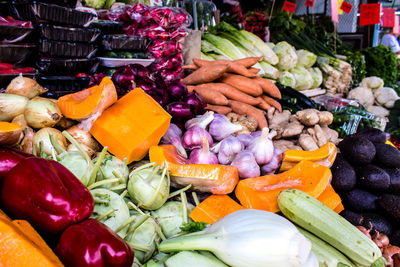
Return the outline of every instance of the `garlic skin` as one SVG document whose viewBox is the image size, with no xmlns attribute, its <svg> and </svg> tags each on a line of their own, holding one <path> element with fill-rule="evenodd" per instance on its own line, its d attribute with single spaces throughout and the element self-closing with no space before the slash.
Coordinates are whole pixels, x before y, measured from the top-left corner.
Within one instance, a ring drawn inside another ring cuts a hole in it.
<svg viewBox="0 0 400 267">
<path fill-rule="evenodd" d="M 246 149 L 252 152 L 255 158 L 257 163 L 260 165 L 264 165 L 268 163 L 272 160 L 273 156 L 274 149 L 273 145 L 272 138 L 269 134 L 269 129 L 266 127 L 264 127 L 260 136 L 254 138 Z"/>
<path fill-rule="evenodd" d="M 283 153 L 279 148 L 275 147 L 274 150 L 273 157 L 270 162 L 266 164 L 261 167 L 261 174 L 264 175 L 274 174 L 276 171 L 280 166 L 283 159 Z"/>
<path fill-rule="evenodd" d="M 239 177 L 242 178 L 247 178 L 256 177 L 260 176 L 260 168 L 255 159 L 254 155 L 249 151 L 245 150 L 238 153 L 232 162 L 231 165 L 236 167 L 238 169 Z"/>
<path fill-rule="evenodd" d="M 239 141 L 245 146 L 243 147 L 247 147 L 254 138 L 251 134 L 239 134 L 236 136 Z"/>
<path fill-rule="evenodd" d="M 237 154 L 243 150 L 244 149 L 244 145 L 239 141 L 239 139 L 233 136 L 230 136 L 221 141 L 220 150 L 219 148 L 218 157 L 219 163 L 222 164 L 226 165 L 231 163 Z"/>
<path fill-rule="evenodd" d="M 218 164 L 218 159 L 216 155 L 212 152 L 209 149 L 209 144 L 206 138 L 204 136 L 202 139 L 202 147 L 197 149 L 194 149 L 190 154 L 189 160 L 189 164 Z"/>
<path fill-rule="evenodd" d="M 219 114 L 214 114 L 214 119 L 209 126 L 209 132 L 214 139 L 218 141 L 220 141 L 229 136 L 237 132 L 242 130 L 242 126 L 240 125 L 231 123 L 226 116 Z"/>
<path fill-rule="evenodd" d="M 213 121 L 214 117 L 214 112 L 210 111 L 208 111 L 203 114 L 204 115 L 198 116 L 196 116 L 196 117 L 189 120 L 185 123 L 185 128 L 188 129 L 196 125 L 204 129 L 206 129 L 209 124 Z"/>
<path fill-rule="evenodd" d="M 183 147 L 187 149 L 192 149 L 197 148 L 202 146 L 202 138 L 206 138 L 208 141 L 209 146 L 213 146 L 213 140 L 210 134 L 204 129 L 196 125 L 188 129 L 184 134 L 182 138 Z"/>
<path fill-rule="evenodd" d="M 184 147 L 183 146 L 181 138 L 182 136 L 182 132 L 180 128 L 176 125 L 172 123 L 170 123 L 170 125 L 167 131 L 162 138 L 161 141 L 164 144 L 171 144 L 175 146 L 179 154 L 185 158 L 187 158 L 187 153 Z"/>
</svg>

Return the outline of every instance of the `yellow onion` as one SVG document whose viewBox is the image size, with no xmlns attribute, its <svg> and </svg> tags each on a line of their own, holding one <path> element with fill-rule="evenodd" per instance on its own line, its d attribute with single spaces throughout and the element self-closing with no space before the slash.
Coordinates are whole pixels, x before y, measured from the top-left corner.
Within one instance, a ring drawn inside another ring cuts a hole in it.
<svg viewBox="0 0 400 267">
<path fill-rule="evenodd" d="M 89 148 L 96 152 L 100 151 L 100 146 L 98 143 L 92 136 L 89 132 L 83 130 L 76 125 L 75 125 L 70 128 L 66 130 L 79 144 L 84 145 Z"/>
<path fill-rule="evenodd" d="M 52 100 L 40 97 L 36 97 L 30 100 L 29 100 L 25 108 L 24 115 L 27 122 L 29 126 L 33 127 L 38 129 L 46 127 L 52 127 L 61 119 L 62 115 L 56 103 Z"/>
<path fill-rule="evenodd" d="M 52 128 L 50 128 L 46 127 L 39 130 L 33 137 L 33 154 L 36 155 L 40 155 L 44 153 L 48 155 L 52 155 L 52 150 L 56 153 L 52 143 L 51 144 L 50 138 L 50 134 L 52 135 L 59 145 L 61 145 L 64 150 L 66 150 L 67 146 L 67 142 L 65 138 L 59 130 Z"/>
<path fill-rule="evenodd" d="M 10 121 L 15 117 L 23 113 L 29 99 L 25 97 L 11 94 L 7 94 L 4 93 L 0 94 L 0 121 Z"/>
<path fill-rule="evenodd" d="M 19 124 L 22 129 L 25 130 L 28 126 L 24 116 L 24 114 L 21 114 L 13 118 L 11 122 L 14 123 L 15 123 Z"/>
<path fill-rule="evenodd" d="M 28 78 L 24 77 L 20 74 L 19 76 L 13 79 L 7 87 L 5 91 L 5 93 L 9 94 L 13 94 L 17 95 L 24 96 L 30 99 L 43 93 L 48 91 L 48 90 L 39 85 L 35 80 Z"/>
</svg>

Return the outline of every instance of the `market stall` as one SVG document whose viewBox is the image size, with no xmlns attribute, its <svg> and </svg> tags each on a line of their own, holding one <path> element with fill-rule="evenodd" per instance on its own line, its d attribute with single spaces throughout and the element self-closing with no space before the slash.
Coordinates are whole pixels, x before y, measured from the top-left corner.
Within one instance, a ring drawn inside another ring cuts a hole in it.
<svg viewBox="0 0 400 267">
<path fill-rule="evenodd" d="M 128 4 L 111 1 L 83 1 L 76 5 L 74 1 L 18 1 L 8 3 L 9 13 L 0 19 L 1 42 L 0 47 L 0 158 L 0 266 L 127 266 L 168 267 L 193 266 L 330 266 L 400 266 L 400 178 L 399 123 L 398 64 L 395 54 L 381 45 L 357 51 L 343 45 L 333 29 L 312 28 L 315 22 L 279 12 L 268 19 L 269 34 L 264 30 L 270 13 L 251 12 L 249 16 L 224 16 L 220 22 L 215 5 L 208 1 L 176 3 L 140 3 Z M 237 27 L 237 19 L 246 21 L 243 28 Z"/>
</svg>

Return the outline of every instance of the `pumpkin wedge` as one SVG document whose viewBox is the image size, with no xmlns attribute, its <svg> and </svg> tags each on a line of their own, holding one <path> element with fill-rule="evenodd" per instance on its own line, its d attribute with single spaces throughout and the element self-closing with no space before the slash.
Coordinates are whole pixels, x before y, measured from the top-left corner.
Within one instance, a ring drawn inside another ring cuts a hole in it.
<svg viewBox="0 0 400 267">
<path fill-rule="evenodd" d="M 332 143 L 328 142 L 322 147 L 317 150 L 313 151 L 290 150 L 285 151 L 285 156 L 283 160 L 280 168 L 280 172 L 286 171 L 294 167 L 298 163 L 302 160 L 307 160 L 315 162 L 330 168 L 333 164 L 336 158 L 337 152 L 337 146 Z M 300 153 L 297 155 L 305 155 L 305 158 L 303 159 L 299 156 L 295 156 L 296 153 Z M 321 156 L 326 154 L 326 148 L 328 149 L 328 153 L 326 157 L 321 158 Z M 324 148 L 323 154 L 316 151 L 321 151 L 322 148 Z M 317 152 L 317 155 L 313 155 L 314 152 Z M 298 161 L 294 161 L 295 159 L 299 159 Z M 287 158 L 287 152 L 289 156 Z"/>
<path fill-rule="evenodd" d="M 237 168 L 229 165 L 208 164 L 187 164 L 187 160 L 177 153 L 177 149 L 172 145 L 163 145 L 161 146 L 152 146 L 149 151 L 150 162 L 155 162 L 160 165 L 165 164 L 171 173 L 171 183 L 178 186 L 186 186 L 191 184 L 192 188 L 204 192 L 210 192 L 214 194 L 227 194 L 231 193 L 239 180 Z"/>
<path fill-rule="evenodd" d="M 329 184 L 332 176 L 331 172 L 329 168 L 311 161 L 302 161 L 288 171 L 278 174 L 268 175 L 241 180 L 238 184 L 235 191 L 236 196 L 244 207 L 275 212 L 279 211 L 277 200 L 279 194 L 282 190 L 291 188 L 301 190 L 316 198 L 320 196 Z"/>
<path fill-rule="evenodd" d="M 140 88 L 136 88 L 121 98 L 113 105 L 102 113 L 100 117 L 95 121 L 90 131 L 94 138 L 103 146 L 107 146 L 110 152 L 122 160 L 127 157 L 127 163 L 140 160 L 148 153 L 150 146 L 157 145 L 162 137 L 168 129 L 171 117 L 152 97 L 147 94 Z"/>
<path fill-rule="evenodd" d="M 245 208 L 233 200 L 227 195 L 212 195 L 207 198 L 198 205 L 193 210 L 190 215 L 193 220 L 197 222 L 205 222 L 211 224 L 217 221 L 227 215 L 234 212 Z"/>
<path fill-rule="evenodd" d="M 329 184 L 325 190 L 317 199 L 327 206 L 331 209 L 336 211 L 335 209 L 342 203 L 341 200 L 340 196 L 334 191 L 333 187 Z"/>
<path fill-rule="evenodd" d="M 8 218 L 0 217 L 0 266 L 11 266 L 15 267 L 24 266 L 63 266 L 63 265 L 58 258 L 47 245 L 45 242 L 27 221 L 19 221 L 21 220 L 12 221 Z"/>
<path fill-rule="evenodd" d="M 102 80 L 100 84 L 81 91 L 63 96 L 58 99 L 57 105 L 65 117 L 76 120 L 81 120 L 85 119 L 94 114 L 103 112 L 107 108 L 117 101 L 117 93 L 114 85 L 110 78 L 106 76 Z"/>
<path fill-rule="evenodd" d="M 17 123 L 3 122 L 1 120 L 0 125 L 0 146 L 13 146 L 17 144 L 21 137 L 22 131 L 22 130 L 21 126 Z"/>
</svg>

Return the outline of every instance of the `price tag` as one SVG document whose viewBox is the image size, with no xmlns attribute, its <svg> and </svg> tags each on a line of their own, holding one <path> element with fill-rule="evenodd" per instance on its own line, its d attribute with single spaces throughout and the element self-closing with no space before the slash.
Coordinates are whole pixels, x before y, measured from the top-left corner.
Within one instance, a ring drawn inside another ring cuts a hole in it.
<svg viewBox="0 0 400 267">
<path fill-rule="evenodd" d="M 294 14 L 296 7 L 296 3 L 290 2 L 286 0 L 284 3 L 283 8 L 283 10 L 288 12 Z"/>
<path fill-rule="evenodd" d="M 340 9 L 344 11 L 345 13 L 349 14 L 351 12 L 353 5 L 345 1 L 343 1 L 340 7 Z"/>
<path fill-rule="evenodd" d="M 360 7 L 360 26 L 372 25 L 381 23 L 380 22 L 381 3 L 371 3 L 369 4 L 361 4 Z"/>
<path fill-rule="evenodd" d="M 315 0 L 305 0 L 305 6 L 312 8 L 314 6 Z"/>
<path fill-rule="evenodd" d="M 382 23 L 382 27 L 395 27 L 395 11 L 397 10 L 390 8 L 383 8 Z"/>
<path fill-rule="evenodd" d="M 337 23 L 339 22 L 338 13 L 338 4 L 337 0 L 331 0 L 331 18 L 333 22 Z"/>
</svg>

